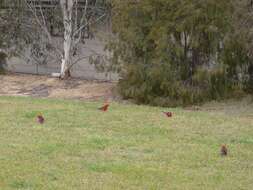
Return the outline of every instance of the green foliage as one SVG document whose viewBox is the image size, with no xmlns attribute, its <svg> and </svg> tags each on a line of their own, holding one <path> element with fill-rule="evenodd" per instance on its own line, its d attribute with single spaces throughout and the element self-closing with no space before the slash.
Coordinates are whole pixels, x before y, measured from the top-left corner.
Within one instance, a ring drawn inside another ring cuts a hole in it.
<svg viewBox="0 0 253 190">
<path fill-rule="evenodd" d="M 247 69 L 252 60 L 248 57 L 244 34 L 238 37 L 234 29 L 232 17 L 235 11 L 232 1 L 208 0 L 191 0 L 187 1 L 169 0 L 143 0 L 138 2 L 130 1 L 113 1 L 113 30 L 116 36 L 107 48 L 113 52 L 112 64 L 118 66 L 120 72 L 121 80 L 119 86 L 120 91 L 124 97 L 134 99 L 138 102 L 143 103 L 168 106 L 197 103 L 212 99 L 217 99 L 229 97 L 236 90 L 245 88 L 242 84 L 246 81 Z"/>
</svg>

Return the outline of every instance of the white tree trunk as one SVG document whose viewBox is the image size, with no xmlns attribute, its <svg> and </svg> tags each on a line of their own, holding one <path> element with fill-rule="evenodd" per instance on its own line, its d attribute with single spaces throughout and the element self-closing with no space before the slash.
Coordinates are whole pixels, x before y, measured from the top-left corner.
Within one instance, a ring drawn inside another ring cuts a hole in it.
<svg viewBox="0 0 253 190">
<path fill-rule="evenodd" d="M 64 49 L 64 53 L 61 65 L 61 78 L 65 78 L 71 64 L 71 56 L 70 54 L 72 46 L 72 42 L 73 28 L 72 16 L 74 0 L 60 0 L 63 17 L 64 27 L 64 46 L 63 44 Z"/>
</svg>

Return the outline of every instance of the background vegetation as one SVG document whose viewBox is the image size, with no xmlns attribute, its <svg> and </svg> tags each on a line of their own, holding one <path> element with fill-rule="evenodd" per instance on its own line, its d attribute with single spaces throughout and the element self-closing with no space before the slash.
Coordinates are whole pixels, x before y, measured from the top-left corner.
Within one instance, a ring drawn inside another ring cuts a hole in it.
<svg viewBox="0 0 253 190">
<path fill-rule="evenodd" d="M 231 97 L 236 94 L 240 96 L 246 91 L 249 92 L 253 85 L 252 80 L 253 75 L 252 70 L 253 65 L 252 58 L 252 21 L 251 19 L 252 9 L 250 1 L 245 1 L 235 2 L 230 0 L 226 1 L 214 0 L 197 1 L 195 0 L 184 1 L 172 0 L 144 0 L 140 1 L 113 1 L 113 30 L 115 37 L 107 47 L 113 54 L 112 63 L 119 72 L 121 77 L 119 88 L 122 95 L 126 98 L 131 98 L 140 103 L 144 103 L 163 106 L 170 106 L 183 105 L 202 102 L 213 99 L 219 99 Z"/>
<path fill-rule="evenodd" d="M 251 0 L 243 0 L 239 1 L 229 0 L 225 1 L 215 0 L 143 0 L 139 1 L 127 0 L 102 1 L 107 9 L 111 9 L 111 14 L 113 29 L 113 36 L 111 42 L 107 45 L 106 49 L 112 52 L 112 57 L 108 64 L 102 55 L 90 59 L 98 68 L 102 67 L 102 71 L 106 66 L 106 71 L 116 71 L 120 74 L 119 90 L 123 97 L 133 99 L 139 103 L 166 106 L 187 105 L 215 99 L 223 99 L 236 96 L 241 96 L 245 93 L 253 93 L 253 9 Z M 24 46 L 30 45 L 32 59 L 40 63 L 46 63 L 49 59 L 55 59 L 50 56 L 53 49 L 58 53 L 54 47 L 46 42 L 42 43 L 44 38 L 39 29 L 30 29 L 26 13 L 21 7 L 10 12 L 0 9 L 0 48 L 8 49 L 8 55 L 21 55 Z M 52 15 L 47 15 L 46 19 L 50 26 L 45 26 L 50 30 L 52 26 L 61 25 L 58 20 L 50 21 L 51 16 L 57 17 L 56 12 Z M 56 62 L 60 62 L 60 57 L 56 56 Z M 99 2 L 90 0 L 90 4 Z M 91 13 L 96 16 L 96 11 Z M 72 53 L 76 53 L 75 47 Z"/>
</svg>

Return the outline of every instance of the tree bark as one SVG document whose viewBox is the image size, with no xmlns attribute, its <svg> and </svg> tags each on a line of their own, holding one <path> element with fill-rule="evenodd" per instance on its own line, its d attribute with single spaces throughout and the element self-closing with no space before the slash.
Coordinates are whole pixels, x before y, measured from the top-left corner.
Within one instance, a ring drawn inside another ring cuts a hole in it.
<svg viewBox="0 0 253 190">
<path fill-rule="evenodd" d="M 63 47 L 64 51 L 63 57 L 61 65 L 61 78 L 65 78 L 69 76 L 70 71 L 68 70 L 70 69 L 69 67 L 71 64 L 71 56 L 70 54 L 72 46 L 73 25 L 72 19 L 73 5 L 74 4 L 73 0 L 60 0 L 63 17 L 64 29 L 64 43 Z"/>
</svg>

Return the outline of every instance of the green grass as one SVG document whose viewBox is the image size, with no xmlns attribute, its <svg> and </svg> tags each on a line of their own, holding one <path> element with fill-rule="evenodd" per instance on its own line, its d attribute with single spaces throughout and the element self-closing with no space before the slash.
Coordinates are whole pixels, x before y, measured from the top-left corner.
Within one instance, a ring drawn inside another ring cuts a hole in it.
<svg viewBox="0 0 253 190">
<path fill-rule="evenodd" d="M 98 112 L 97 108 L 102 102 L 90 102 L 4 97 L 0 97 L 0 190 L 7 190 L 17 189 L 22 190 L 71 190 L 86 190 L 100 189 L 104 190 L 123 189 L 137 189 L 150 190 L 154 189 L 177 190 L 253 190 L 253 106 L 241 103 L 222 105 L 222 109 L 217 105 L 211 104 L 219 110 L 207 111 L 187 111 L 181 108 L 169 109 L 145 106 L 127 105 L 113 103 L 107 113 Z M 223 157 L 219 156 L 219 148 L 224 142 L 229 148 L 229 157 Z M 35 118 L 38 113 L 42 113 L 45 117 L 46 121 L 44 125 L 37 124 Z M 167 118 L 161 114 L 161 110 L 171 110 L 175 115 L 171 118 Z"/>
</svg>

